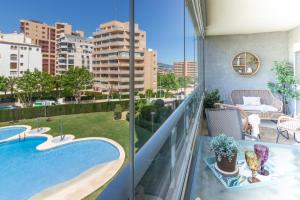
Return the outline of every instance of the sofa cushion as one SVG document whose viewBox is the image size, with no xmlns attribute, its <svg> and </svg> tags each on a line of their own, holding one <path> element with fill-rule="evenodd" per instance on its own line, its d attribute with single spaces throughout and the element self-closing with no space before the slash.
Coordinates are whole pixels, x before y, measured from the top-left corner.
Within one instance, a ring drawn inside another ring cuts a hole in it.
<svg viewBox="0 0 300 200">
<path fill-rule="evenodd" d="M 263 104 L 259 105 L 245 105 L 239 104 L 236 106 L 243 110 L 247 111 L 251 111 L 266 112 L 277 112 L 278 110 L 278 109 L 272 106 Z"/>
<path fill-rule="evenodd" d="M 257 106 L 261 105 L 260 97 L 247 97 L 243 96 L 243 104 L 246 105 L 253 106 Z"/>
<path fill-rule="evenodd" d="M 261 104 L 270 105 L 272 105 L 273 101 L 273 97 L 272 93 L 268 90 L 233 90 L 231 94 L 231 97 L 233 105 L 242 104 L 243 104 L 243 97 L 260 97 L 260 100 Z"/>
</svg>

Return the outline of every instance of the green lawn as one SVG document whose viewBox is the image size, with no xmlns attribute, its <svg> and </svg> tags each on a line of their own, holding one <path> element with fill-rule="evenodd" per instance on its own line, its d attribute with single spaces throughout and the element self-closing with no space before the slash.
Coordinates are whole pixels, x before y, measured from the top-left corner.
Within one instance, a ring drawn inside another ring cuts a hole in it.
<svg viewBox="0 0 300 200">
<path fill-rule="evenodd" d="M 129 125 L 127 121 L 119 120 L 113 120 L 113 112 L 98 112 L 94 113 L 89 113 L 69 115 L 51 117 L 49 122 L 45 118 L 22 120 L 16 123 L 17 124 L 31 125 L 34 129 L 38 125 L 41 127 L 50 127 L 51 131 L 47 133 L 56 136 L 60 134 L 60 123 L 63 122 L 63 126 L 64 134 L 73 134 L 76 138 L 91 137 L 104 137 L 112 139 L 120 144 L 124 148 L 126 155 L 126 161 L 128 160 L 129 142 Z M 152 134 L 148 131 L 140 127 L 136 127 L 136 134 L 135 138 L 136 148 L 136 152 L 144 144 L 151 135 Z M 99 189 L 87 197 L 86 199 L 96 199 L 97 195 L 103 190 L 100 187 Z M 0 126 L 7 126 L 13 124 L 6 122 L 4 123 L 0 123 Z"/>
</svg>

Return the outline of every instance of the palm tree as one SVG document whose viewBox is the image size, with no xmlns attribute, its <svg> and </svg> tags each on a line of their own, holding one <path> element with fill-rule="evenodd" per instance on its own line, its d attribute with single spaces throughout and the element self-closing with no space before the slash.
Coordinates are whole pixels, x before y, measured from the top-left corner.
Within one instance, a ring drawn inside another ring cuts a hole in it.
<svg viewBox="0 0 300 200">
<path fill-rule="evenodd" d="M 3 91 L 5 94 L 6 96 L 7 90 L 7 78 L 3 76 L 0 76 L 0 91 Z"/>
<path fill-rule="evenodd" d="M 16 96 L 15 95 L 14 93 L 16 84 L 17 78 L 13 77 L 9 77 L 8 79 L 7 77 L 7 89 L 5 90 L 9 90 L 12 97 Z"/>
</svg>

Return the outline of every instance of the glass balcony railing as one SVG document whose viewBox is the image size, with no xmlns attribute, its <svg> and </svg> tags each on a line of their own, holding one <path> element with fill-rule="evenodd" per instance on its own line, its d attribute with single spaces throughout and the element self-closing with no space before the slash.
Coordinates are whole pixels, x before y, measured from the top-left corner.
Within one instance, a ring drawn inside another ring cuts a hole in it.
<svg viewBox="0 0 300 200">
<path fill-rule="evenodd" d="M 135 160 L 135 186 L 136 190 L 135 193 L 136 199 L 145 199 L 145 197 L 150 197 L 158 199 L 179 199 L 184 192 L 184 184 L 186 180 L 194 146 L 195 139 L 199 129 L 200 125 L 203 101 L 203 91 L 199 85 L 188 97 L 187 97 L 155 133 L 143 146 L 136 155 Z M 128 183 L 129 173 L 129 166 L 127 165 L 102 193 L 98 198 L 99 200 L 112 199 L 110 200 L 125 199 L 129 196 L 129 187 Z"/>
</svg>

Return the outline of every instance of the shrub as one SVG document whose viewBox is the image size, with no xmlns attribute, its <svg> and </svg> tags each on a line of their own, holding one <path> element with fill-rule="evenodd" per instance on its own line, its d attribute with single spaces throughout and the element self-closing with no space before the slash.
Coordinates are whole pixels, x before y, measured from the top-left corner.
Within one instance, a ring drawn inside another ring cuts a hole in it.
<svg viewBox="0 0 300 200">
<path fill-rule="evenodd" d="M 139 96 L 141 98 L 145 98 L 145 95 L 140 93 Z"/>
<path fill-rule="evenodd" d="M 219 94 L 219 91 L 216 89 L 209 92 L 206 92 L 204 100 L 204 106 L 205 110 L 207 108 L 214 108 L 214 104 L 217 103 L 223 103 Z"/>
<path fill-rule="evenodd" d="M 147 105 L 143 107 L 142 107 L 141 111 L 141 115 L 142 119 L 149 120 L 150 122 L 151 118 L 151 112 L 155 112 L 156 114 L 154 117 L 155 120 L 157 120 L 157 111 L 157 107 L 153 105 Z"/>
<path fill-rule="evenodd" d="M 48 117 L 62 115 L 66 115 L 83 113 L 98 112 L 102 112 L 113 111 L 118 103 L 121 107 L 121 113 L 123 109 L 128 109 L 129 102 L 130 101 L 127 100 L 123 101 L 115 101 L 107 103 L 107 102 L 94 103 L 72 104 L 57 105 L 53 106 L 43 107 L 36 107 L 20 108 L 9 110 L 0 110 L 0 122 L 20 120 L 21 119 L 30 119 L 38 117 L 43 117 L 47 116 Z"/>
<path fill-rule="evenodd" d="M 165 105 L 164 101 L 161 99 L 157 99 L 156 101 L 155 99 L 154 105 L 158 107 L 159 108 L 166 106 Z"/>
<path fill-rule="evenodd" d="M 153 122 L 142 119 L 137 119 L 136 121 L 136 125 L 141 127 L 149 131 L 150 132 L 152 132 L 152 123 Z M 154 133 L 160 126 L 160 123 L 153 123 L 153 129 Z"/>
<path fill-rule="evenodd" d="M 122 111 L 122 106 L 120 104 L 116 104 L 116 105 L 114 109 L 114 119 L 117 120 L 121 119 Z"/>
<path fill-rule="evenodd" d="M 172 108 L 169 106 L 165 107 L 162 107 L 158 109 L 157 118 L 156 116 L 157 121 L 161 123 L 165 121 L 171 114 L 172 112 Z"/>
</svg>

